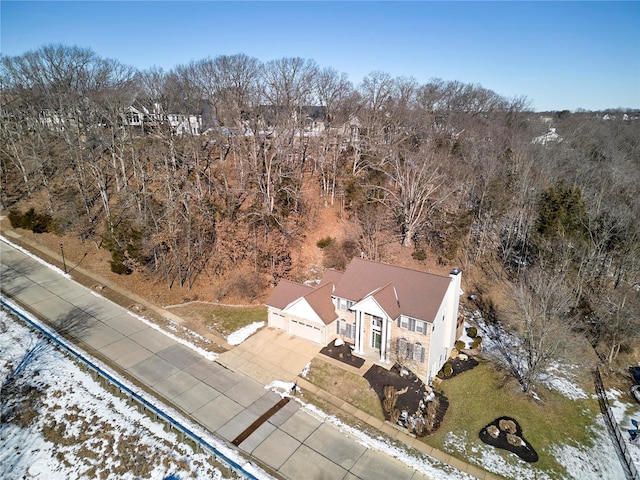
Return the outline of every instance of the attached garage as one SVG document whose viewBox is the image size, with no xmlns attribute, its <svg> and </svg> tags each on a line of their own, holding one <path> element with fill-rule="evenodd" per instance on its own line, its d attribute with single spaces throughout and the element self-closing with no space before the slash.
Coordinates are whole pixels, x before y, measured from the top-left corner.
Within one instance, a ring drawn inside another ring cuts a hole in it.
<svg viewBox="0 0 640 480">
<path fill-rule="evenodd" d="M 318 326 L 293 319 L 290 319 L 289 327 L 289 333 L 311 341 L 320 344 L 324 344 L 323 337 L 323 329 Z"/>
<path fill-rule="evenodd" d="M 287 321 L 285 315 L 279 310 L 273 309 L 269 306 L 268 319 L 268 325 L 272 327 L 287 331 L 287 327 L 286 323 Z"/>
<path fill-rule="evenodd" d="M 321 345 L 327 344 L 328 340 L 327 328 L 332 327 L 331 332 L 335 335 L 335 321 L 337 317 L 331 295 L 332 284 L 321 285 L 320 287 L 311 287 L 282 280 L 266 301 L 268 309 L 268 325 L 285 331 L 296 336 Z"/>
</svg>

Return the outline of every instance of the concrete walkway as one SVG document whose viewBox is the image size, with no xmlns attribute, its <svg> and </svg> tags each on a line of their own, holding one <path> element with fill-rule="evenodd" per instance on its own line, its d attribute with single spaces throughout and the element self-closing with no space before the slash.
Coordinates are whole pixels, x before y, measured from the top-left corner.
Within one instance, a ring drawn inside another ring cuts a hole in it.
<svg viewBox="0 0 640 480">
<path fill-rule="evenodd" d="M 175 341 L 131 315 L 128 311 L 46 267 L 4 242 L 0 241 L 1 287 L 4 294 L 12 298 L 74 339 L 91 353 L 103 359 L 197 421 L 217 436 L 232 445 L 236 441 L 239 449 L 252 457 L 267 469 L 284 478 L 295 479 L 368 479 L 385 478 L 417 480 L 428 478 L 383 452 L 372 450 L 346 435 L 333 425 L 315 417 L 300 408 L 297 402 L 291 401 L 274 409 L 281 399 L 278 395 L 265 389 L 261 383 L 241 373 L 232 371 L 217 363 L 205 359 L 189 348 Z"/>
</svg>

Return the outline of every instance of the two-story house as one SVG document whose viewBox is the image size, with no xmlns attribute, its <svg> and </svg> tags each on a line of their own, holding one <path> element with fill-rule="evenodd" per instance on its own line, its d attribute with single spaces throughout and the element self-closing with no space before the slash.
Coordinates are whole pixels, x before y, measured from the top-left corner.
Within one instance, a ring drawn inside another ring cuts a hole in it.
<svg viewBox="0 0 640 480">
<path fill-rule="evenodd" d="M 463 323 L 458 318 L 459 299 L 461 294 L 461 271 L 455 268 L 448 277 L 357 258 L 353 258 L 344 272 L 327 269 L 318 286 L 313 287 L 282 280 L 267 299 L 269 326 L 281 329 L 299 337 L 324 345 L 339 337 L 352 344 L 354 353 L 386 364 L 397 362 L 409 368 L 427 381 L 434 377 L 448 359 L 456 340 L 463 334 Z"/>
</svg>

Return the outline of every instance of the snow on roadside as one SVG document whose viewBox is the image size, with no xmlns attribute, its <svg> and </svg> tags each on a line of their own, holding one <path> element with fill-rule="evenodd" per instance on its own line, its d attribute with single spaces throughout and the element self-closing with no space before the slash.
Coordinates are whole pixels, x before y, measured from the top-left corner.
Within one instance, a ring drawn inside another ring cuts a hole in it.
<svg viewBox="0 0 640 480">
<path fill-rule="evenodd" d="M 640 471 L 640 443 L 636 444 L 632 443 L 628 431 L 635 428 L 631 423 L 632 418 L 640 423 L 640 404 L 633 401 L 628 393 L 623 392 L 613 389 L 605 391 L 613 414 L 618 423 L 621 432 L 627 446 L 627 449 L 632 458 L 637 469 Z"/>
<path fill-rule="evenodd" d="M 7 422 L 0 426 L 0 477 L 5 478 L 27 478 L 53 480 L 75 478 L 136 479 L 141 477 L 160 480 L 171 474 L 184 478 L 225 478 L 219 469 L 209 463 L 211 457 L 205 453 L 194 453 L 190 447 L 178 441 L 176 433 L 164 431 L 162 425 L 153 421 L 121 398 L 111 395 L 75 363 L 58 350 L 50 346 L 32 363 L 26 374 L 42 391 L 37 415 L 29 425 L 23 426 Z M 10 364 L 20 360 L 27 350 L 37 342 L 40 337 L 1 310 L 0 315 L 0 342 L 3 346 L 0 359 L 0 382 L 6 378 Z"/>
<path fill-rule="evenodd" d="M 475 477 L 416 450 L 410 452 L 406 446 L 404 448 L 392 443 L 381 435 L 375 438 L 362 431 L 343 423 L 335 416 L 329 415 L 312 405 L 304 403 L 303 407 L 306 411 L 321 420 L 329 422 L 337 427 L 344 433 L 353 438 L 356 438 L 362 445 L 372 449 L 384 452 L 410 467 L 424 474 L 428 477 L 440 480 L 473 480 Z"/>
<path fill-rule="evenodd" d="M 45 387 L 39 410 L 40 414 L 27 428 L 19 428 L 11 424 L 0 425 L 0 478 L 22 478 L 24 474 L 36 479 L 96 478 L 101 470 L 106 480 L 142 478 L 141 474 L 129 471 L 137 465 L 149 465 L 148 471 L 142 477 L 154 480 L 161 480 L 171 473 L 180 478 L 227 478 L 208 462 L 212 457 L 204 452 L 195 454 L 189 446 L 178 441 L 176 433 L 164 431 L 162 424 L 153 421 L 121 398 L 110 394 L 89 375 L 60 351 L 51 349 L 51 353 L 33 369 L 39 382 Z M 90 358 L 93 362 L 123 384 L 181 423 L 220 452 L 260 479 L 272 479 L 265 472 L 247 461 L 203 428 L 186 419 L 178 412 L 164 405 L 124 379 L 97 360 Z M 19 358 L 39 336 L 0 310 L 0 344 L 12 346 L 13 350 L 3 348 L 0 360 L 0 383 L 6 374 L 5 366 Z M 57 445 L 47 441 L 43 434 L 46 426 L 50 431 L 61 430 L 56 435 L 70 441 Z M 135 449 L 127 449 L 123 442 L 137 445 Z"/>
<path fill-rule="evenodd" d="M 206 350 L 195 345 L 189 341 L 179 336 L 173 334 L 166 329 L 149 320 L 122 307 L 120 305 L 114 304 L 115 305 L 134 318 L 176 342 L 192 350 L 196 353 L 208 360 L 214 361 L 220 356 L 217 353 Z M 198 334 L 183 327 L 170 319 L 166 318 L 164 319 L 168 321 L 168 328 L 177 332 L 178 327 L 182 327 L 188 335 L 206 343 L 211 343 L 210 340 Z M 95 292 L 89 290 L 90 292 L 106 301 L 110 301 Z"/>
<path fill-rule="evenodd" d="M 230 334 L 227 338 L 227 343 L 234 346 L 239 345 L 265 325 L 264 320 L 259 322 L 255 322 L 240 329 Z"/>
</svg>

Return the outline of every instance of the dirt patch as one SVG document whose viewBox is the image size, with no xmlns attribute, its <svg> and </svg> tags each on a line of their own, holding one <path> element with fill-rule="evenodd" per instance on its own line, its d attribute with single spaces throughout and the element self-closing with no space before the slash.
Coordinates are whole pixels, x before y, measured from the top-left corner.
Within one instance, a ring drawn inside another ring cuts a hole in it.
<svg viewBox="0 0 640 480">
<path fill-rule="evenodd" d="M 389 370 L 377 365 L 373 366 L 365 373 L 364 377 L 375 391 L 381 401 L 386 420 L 408 429 L 410 433 L 420 436 L 428 435 L 436 431 L 440 426 L 448 408 L 449 403 L 446 397 L 442 392 L 438 392 L 425 385 L 413 372 L 396 364 Z M 388 401 L 389 389 L 385 387 L 393 387 L 397 395 L 394 402 L 393 408 L 389 408 Z"/>
<path fill-rule="evenodd" d="M 320 353 L 331 358 L 356 368 L 360 368 L 365 363 L 364 359 L 357 357 L 352 354 L 353 345 L 346 343 L 336 347 L 332 341 L 329 345 L 320 350 Z"/>
</svg>

